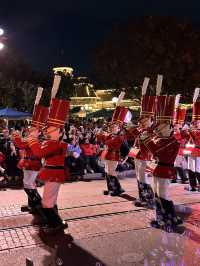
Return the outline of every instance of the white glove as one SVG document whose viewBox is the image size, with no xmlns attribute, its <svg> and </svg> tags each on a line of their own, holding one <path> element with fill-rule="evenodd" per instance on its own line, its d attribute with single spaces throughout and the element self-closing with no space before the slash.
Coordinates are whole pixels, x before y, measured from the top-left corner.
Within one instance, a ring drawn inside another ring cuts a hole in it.
<svg viewBox="0 0 200 266">
<path fill-rule="evenodd" d="M 140 135 L 139 139 L 140 137 L 140 141 L 141 139 L 142 141 L 146 139 L 147 137 L 148 139 L 148 135 L 147 131 L 145 131 Z"/>
<path fill-rule="evenodd" d="M 184 146 L 187 148 L 194 148 L 195 146 L 195 144 L 188 143 Z"/>
</svg>

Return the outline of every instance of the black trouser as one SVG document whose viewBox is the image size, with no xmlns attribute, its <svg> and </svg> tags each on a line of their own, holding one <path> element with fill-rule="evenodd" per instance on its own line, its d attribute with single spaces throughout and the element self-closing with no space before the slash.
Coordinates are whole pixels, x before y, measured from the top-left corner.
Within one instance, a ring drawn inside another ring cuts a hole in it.
<svg viewBox="0 0 200 266">
<path fill-rule="evenodd" d="M 46 219 L 48 226 L 52 228 L 57 228 L 55 227 L 59 226 L 63 224 L 63 222 L 56 209 L 57 208 L 41 208 L 41 211 L 43 215 Z"/>
<path fill-rule="evenodd" d="M 78 158 L 74 158 L 73 156 L 69 156 L 65 158 L 65 165 L 69 168 L 72 173 L 76 173 L 82 175 L 84 175 L 84 169 L 85 165 L 84 161 L 80 155 Z"/>
</svg>

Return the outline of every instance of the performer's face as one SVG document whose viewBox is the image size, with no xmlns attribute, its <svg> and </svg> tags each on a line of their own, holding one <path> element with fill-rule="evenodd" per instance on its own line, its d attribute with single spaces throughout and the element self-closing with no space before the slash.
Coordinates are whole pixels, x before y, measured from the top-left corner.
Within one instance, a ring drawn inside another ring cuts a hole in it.
<svg viewBox="0 0 200 266">
<path fill-rule="evenodd" d="M 119 127 L 117 124 L 113 124 L 111 127 L 111 133 L 117 134 L 118 133 L 120 128 Z"/>
<path fill-rule="evenodd" d="M 35 127 L 31 127 L 29 130 L 28 135 L 29 135 L 33 137 L 37 138 L 39 134 L 39 129 Z"/>
<path fill-rule="evenodd" d="M 60 129 L 52 126 L 51 126 L 47 128 L 46 131 L 45 135 L 47 139 L 55 140 L 59 140 L 60 136 Z"/>
<path fill-rule="evenodd" d="M 197 126 L 196 125 L 196 121 L 195 121 L 191 123 L 190 126 L 191 129 L 195 129 Z"/>
<path fill-rule="evenodd" d="M 174 127 L 175 130 L 177 130 L 183 127 L 182 126 L 181 124 L 175 124 Z"/>
<path fill-rule="evenodd" d="M 152 123 L 152 122 L 151 118 L 144 118 L 139 121 L 139 125 L 143 128 L 147 128 L 151 127 Z"/>
<path fill-rule="evenodd" d="M 159 124 L 156 128 L 155 131 L 156 135 L 158 135 L 160 137 L 168 137 L 170 136 L 173 129 L 171 128 L 170 124 L 166 123 L 161 123 L 163 124 Z"/>
</svg>

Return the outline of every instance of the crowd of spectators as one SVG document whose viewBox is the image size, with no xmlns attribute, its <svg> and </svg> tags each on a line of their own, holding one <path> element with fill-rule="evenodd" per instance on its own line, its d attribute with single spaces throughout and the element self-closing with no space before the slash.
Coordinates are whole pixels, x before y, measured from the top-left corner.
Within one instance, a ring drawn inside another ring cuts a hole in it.
<svg viewBox="0 0 200 266">
<path fill-rule="evenodd" d="M 70 170 L 72 180 L 79 180 L 83 179 L 83 176 L 88 174 L 101 173 L 103 177 L 105 174 L 104 166 L 100 160 L 99 156 L 103 148 L 103 144 L 97 141 L 97 134 L 101 131 L 104 126 L 104 121 L 96 121 L 98 122 L 90 121 L 72 121 L 66 126 L 63 136 L 63 140 L 68 144 L 66 152 L 65 164 Z M 13 129 L 4 128 L 1 132 L 0 139 L 0 187 L 4 181 L 12 186 L 17 186 L 22 184 L 23 177 L 23 173 L 17 166 L 20 159 L 23 155 L 23 151 L 18 150 L 14 145 L 11 137 Z M 122 156 L 126 156 L 129 146 L 126 142 L 122 146 Z M 21 131 L 22 136 L 26 134 L 26 128 L 24 127 L 16 128 Z M 125 166 L 126 169 L 126 165 L 119 165 L 118 170 L 122 171 Z"/>
<path fill-rule="evenodd" d="M 83 176 L 87 174 L 101 173 L 103 177 L 105 174 L 104 166 L 100 160 L 99 156 L 103 148 L 103 144 L 97 141 L 97 134 L 101 131 L 104 126 L 104 121 L 101 120 L 96 122 L 92 121 L 71 121 L 65 128 L 63 136 L 63 140 L 68 144 L 66 152 L 65 164 L 70 170 L 72 180 L 79 180 L 83 179 Z M 0 187 L 5 183 L 15 187 L 22 185 L 23 176 L 23 172 L 17 167 L 18 162 L 23 155 L 23 151 L 18 150 L 14 145 L 11 137 L 13 129 L 5 128 L 1 130 L 0 137 Z M 127 155 L 130 145 L 125 141 L 122 146 L 121 154 L 123 158 Z M 131 164 L 120 165 L 119 163 L 118 170 L 123 171 L 124 169 L 132 167 Z M 16 128 L 21 131 L 22 136 L 26 134 L 26 128 L 24 127 Z"/>
</svg>

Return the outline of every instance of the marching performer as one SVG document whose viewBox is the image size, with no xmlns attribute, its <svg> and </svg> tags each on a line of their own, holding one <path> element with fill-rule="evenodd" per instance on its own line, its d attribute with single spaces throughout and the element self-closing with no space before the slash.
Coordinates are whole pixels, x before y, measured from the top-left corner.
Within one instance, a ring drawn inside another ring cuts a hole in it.
<svg viewBox="0 0 200 266">
<path fill-rule="evenodd" d="M 21 207 L 21 211 L 28 211 L 33 213 L 37 211 L 38 206 L 41 205 L 41 199 L 40 195 L 37 190 L 36 183 L 36 178 L 39 171 L 41 167 L 41 159 L 34 156 L 32 152 L 27 143 L 26 138 L 22 138 L 16 130 L 12 135 L 13 141 L 16 147 L 20 149 L 21 158 L 18 164 L 18 167 L 23 170 L 23 180 L 24 190 L 28 197 L 28 206 L 26 205 Z M 43 89 L 42 87 L 38 87 L 37 94 L 35 100 L 33 114 L 32 118 L 31 127 L 26 133 L 30 135 L 30 132 L 35 130 L 40 131 L 44 126 L 46 122 L 49 113 L 48 108 L 43 106 L 39 105 L 40 100 L 42 95 Z"/>
<path fill-rule="evenodd" d="M 110 126 L 110 131 L 111 133 L 104 139 L 105 149 L 102 153 L 101 156 L 101 160 L 102 158 L 105 162 L 105 167 L 107 186 L 108 190 L 104 191 L 105 195 L 109 194 L 112 196 L 117 196 L 123 193 L 124 192 L 117 177 L 117 174 L 116 169 L 118 164 L 120 160 L 120 148 L 126 137 L 124 134 L 121 134 L 121 127 L 126 119 L 129 115 L 129 111 L 128 108 L 124 107 L 117 106 L 114 113 L 112 118 L 112 122 Z"/>
<path fill-rule="evenodd" d="M 193 109 L 191 127 L 189 131 L 190 138 L 188 143 L 186 145 L 185 154 L 189 155 L 188 156 L 188 170 L 187 170 L 189 181 L 189 188 L 185 188 L 192 192 L 199 191 L 200 191 L 200 102 L 197 101 L 199 94 L 200 89 L 196 87 L 193 99 Z"/>
<path fill-rule="evenodd" d="M 41 214 L 46 218 L 47 222 L 47 226 L 43 228 L 44 232 L 49 233 L 53 233 L 59 230 L 62 230 L 67 227 L 67 223 L 61 219 L 55 207 L 56 205 L 59 190 L 61 184 L 65 181 L 66 177 L 66 172 L 64 168 L 64 161 L 66 153 L 67 148 L 67 144 L 61 140 L 62 134 L 64 127 L 65 121 L 69 111 L 69 101 L 55 98 L 51 101 L 49 116 L 47 122 L 47 127 L 45 135 L 46 139 L 41 145 L 37 138 L 38 134 L 35 130 L 31 133 L 28 139 L 28 143 L 34 155 L 40 158 L 45 160 L 44 164 L 39 173 L 38 179 L 44 181 L 44 188 L 42 200 L 42 205 Z"/>
<path fill-rule="evenodd" d="M 172 126 L 175 98 L 174 96 L 156 96 L 156 118 L 155 137 L 149 136 L 145 131 L 140 137 L 140 139 L 146 147 L 152 154 L 154 160 L 147 165 L 147 169 L 153 174 L 154 190 L 155 195 L 156 211 L 156 219 L 151 222 L 151 226 L 158 228 L 162 228 L 168 231 L 173 231 L 174 227 L 182 223 L 181 219 L 176 215 L 173 202 L 169 196 L 170 181 L 176 174 L 174 167 L 174 162 L 178 152 L 179 148 L 179 144 L 173 135 L 173 124 Z"/>
<path fill-rule="evenodd" d="M 181 181 L 183 184 L 188 180 L 186 174 L 187 164 L 187 160 L 184 154 L 185 146 L 185 145 L 189 139 L 189 134 L 187 130 L 183 129 L 183 126 L 185 121 L 186 113 L 187 109 L 179 104 L 180 95 L 178 95 L 176 96 L 175 105 L 175 109 L 173 121 L 174 127 L 174 135 L 180 145 L 179 151 L 175 161 L 174 164 L 177 174 L 181 180 Z M 176 182 L 176 178 L 171 180 L 174 184 Z"/>
<path fill-rule="evenodd" d="M 30 148 L 26 139 L 21 137 L 18 132 L 14 132 L 12 137 L 15 145 L 22 151 L 19 153 L 23 155 L 18 164 L 18 167 L 23 170 L 23 180 L 24 190 L 28 197 L 28 206 L 22 206 L 20 211 L 28 211 L 33 213 L 37 211 L 38 208 L 41 204 L 41 197 L 37 190 L 36 183 L 36 178 L 40 169 L 42 165 L 41 162 L 41 158 L 35 156 Z M 31 127 L 28 133 L 29 135 L 33 131 L 39 132 L 45 126 L 49 111 L 48 107 L 44 107 L 37 104 L 34 109 L 32 120 Z"/>
<path fill-rule="evenodd" d="M 149 81 L 149 78 L 145 78 L 142 89 L 141 109 L 140 116 L 138 123 L 138 127 L 131 129 L 129 134 L 131 134 L 135 137 L 135 141 L 134 145 L 130 150 L 128 157 L 134 158 L 135 168 L 135 172 L 137 180 L 138 186 L 138 190 L 139 198 L 134 202 L 135 206 L 140 207 L 146 207 L 153 208 L 153 192 L 150 184 L 148 179 L 148 175 L 145 171 L 147 163 L 151 160 L 151 154 L 147 148 L 143 144 L 140 140 L 139 136 L 144 132 L 148 132 L 148 134 L 153 134 L 152 126 L 154 118 L 155 106 L 155 96 L 146 95 L 146 92 Z"/>
</svg>

